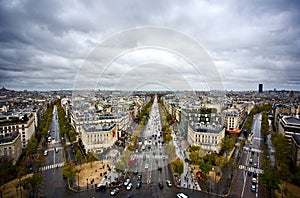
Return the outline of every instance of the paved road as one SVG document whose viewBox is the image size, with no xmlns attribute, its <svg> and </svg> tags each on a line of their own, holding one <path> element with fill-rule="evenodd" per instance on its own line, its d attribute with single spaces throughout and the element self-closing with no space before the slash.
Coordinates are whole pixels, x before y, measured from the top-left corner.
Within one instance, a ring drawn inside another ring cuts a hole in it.
<svg viewBox="0 0 300 198">
<path fill-rule="evenodd" d="M 66 181 L 62 178 L 61 169 L 64 163 L 65 159 L 64 151 L 61 143 L 58 119 L 57 108 L 58 107 L 54 106 L 53 111 L 52 121 L 50 127 L 50 133 L 52 141 L 47 143 L 47 147 L 48 155 L 43 157 L 46 158 L 44 166 L 40 169 L 43 173 L 44 179 L 42 185 L 41 193 L 40 193 L 42 197 L 64 197 L 69 195 L 68 189 L 66 187 Z"/>
<path fill-rule="evenodd" d="M 239 161 L 239 168 L 236 173 L 233 185 L 233 197 L 243 197 L 247 198 L 256 197 L 263 197 L 263 188 L 259 185 L 259 181 L 257 177 L 255 182 L 253 182 L 253 177 L 254 179 L 253 172 L 258 174 L 262 172 L 260 168 L 261 161 L 262 157 L 262 153 L 261 146 L 263 143 L 263 139 L 262 139 L 260 130 L 261 128 L 261 124 L 262 114 L 256 114 L 253 119 L 251 130 L 248 140 L 245 145 L 242 152 L 241 157 Z M 248 172 L 252 172 L 249 175 Z"/>
</svg>

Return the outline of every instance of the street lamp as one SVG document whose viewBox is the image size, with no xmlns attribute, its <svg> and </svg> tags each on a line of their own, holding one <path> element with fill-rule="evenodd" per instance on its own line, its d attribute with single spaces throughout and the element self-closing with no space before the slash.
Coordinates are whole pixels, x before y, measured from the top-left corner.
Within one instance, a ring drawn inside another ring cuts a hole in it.
<svg viewBox="0 0 300 198">
<path fill-rule="evenodd" d="M 78 192 L 79 190 L 79 176 L 80 170 L 77 171 L 78 175 Z"/>
<path fill-rule="evenodd" d="M 88 189 L 88 178 L 86 179 L 87 181 L 87 191 Z"/>
</svg>

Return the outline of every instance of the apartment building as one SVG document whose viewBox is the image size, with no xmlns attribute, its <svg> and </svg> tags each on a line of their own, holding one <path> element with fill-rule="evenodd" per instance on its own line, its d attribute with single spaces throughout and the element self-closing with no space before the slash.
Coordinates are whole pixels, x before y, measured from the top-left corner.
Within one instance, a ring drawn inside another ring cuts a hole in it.
<svg viewBox="0 0 300 198">
<path fill-rule="evenodd" d="M 21 135 L 18 131 L 13 131 L 15 132 L 8 133 L 7 135 L 3 136 L 1 134 L 0 139 L 0 158 L 5 158 L 5 157 L 12 160 L 13 164 L 15 164 L 19 158 L 22 152 L 22 148 Z"/>
<path fill-rule="evenodd" d="M 81 136 L 82 142 L 85 147 L 86 151 L 91 151 L 95 153 L 100 153 L 104 151 L 106 149 L 114 145 L 118 138 L 117 135 L 117 128 L 115 123 L 107 123 L 109 124 L 98 125 L 100 124 L 95 125 L 91 124 L 87 125 L 83 125 L 81 126 L 82 130 Z"/>
<path fill-rule="evenodd" d="M 28 140 L 30 140 L 32 136 L 34 136 L 36 130 L 36 126 L 37 122 L 35 121 L 37 117 L 36 116 L 36 112 L 32 112 L 26 117 L 29 119 L 24 120 L 20 119 L 17 117 L 8 117 L 4 120 L 1 120 L 0 125 L 0 137 L 5 137 L 14 132 L 16 132 L 20 133 L 21 137 L 21 144 L 22 144 L 21 148 L 25 148 L 27 144 Z"/>
<path fill-rule="evenodd" d="M 286 136 L 287 138 L 291 139 L 292 135 L 298 134 L 299 136 L 300 132 L 300 119 L 292 116 L 284 116 L 284 117 L 280 119 L 279 124 L 279 132 Z"/>
<path fill-rule="evenodd" d="M 190 145 L 200 146 L 202 150 L 206 151 L 207 153 L 214 152 L 219 153 L 221 146 L 222 139 L 225 137 L 225 130 L 224 126 L 220 125 L 213 125 L 193 124 L 189 124 L 188 129 L 188 136 L 187 140 Z"/>
</svg>

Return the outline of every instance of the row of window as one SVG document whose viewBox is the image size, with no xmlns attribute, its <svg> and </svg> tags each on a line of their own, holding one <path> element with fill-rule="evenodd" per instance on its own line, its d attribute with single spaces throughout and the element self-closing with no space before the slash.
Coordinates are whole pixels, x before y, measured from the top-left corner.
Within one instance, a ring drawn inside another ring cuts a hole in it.
<svg viewBox="0 0 300 198">
<path fill-rule="evenodd" d="M 88 138 L 92 138 L 95 137 L 93 138 L 102 137 L 108 137 L 109 136 L 108 132 L 107 134 L 97 134 L 87 135 Z"/>
<path fill-rule="evenodd" d="M 208 114 L 200 114 L 194 113 L 196 114 L 189 113 L 189 117 L 193 116 L 196 117 L 204 117 L 202 116 L 207 117 L 208 117 Z"/>
<path fill-rule="evenodd" d="M 215 139 L 214 141 L 209 139 L 197 139 L 195 140 L 199 145 L 199 143 L 206 144 L 215 144 L 216 146 L 217 142 Z"/>
<path fill-rule="evenodd" d="M 2 127 L 0 127 L 0 133 L 4 133 L 2 132 L 6 133 L 9 132 L 18 131 L 19 130 L 19 126 L 17 125 L 15 126 L 10 127 L 12 126 L 10 126 L 6 127 L 8 126 Z M 25 127 L 22 127 L 23 132 L 25 129 Z"/>
<path fill-rule="evenodd" d="M 217 140 L 218 138 L 218 136 L 213 136 L 201 134 L 202 135 L 195 135 L 195 138 L 206 139 L 212 139 L 215 140 L 213 139 Z"/>
</svg>

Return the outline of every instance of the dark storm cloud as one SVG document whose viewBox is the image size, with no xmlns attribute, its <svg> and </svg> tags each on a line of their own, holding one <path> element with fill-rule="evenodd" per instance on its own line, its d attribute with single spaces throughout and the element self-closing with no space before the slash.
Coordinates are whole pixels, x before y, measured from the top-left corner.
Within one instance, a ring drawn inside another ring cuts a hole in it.
<svg viewBox="0 0 300 198">
<path fill-rule="evenodd" d="M 140 26 L 157 26 L 169 28 L 181 31 L 195 40 L 208 51 L 216 65 L 223 80 L 226 89 L 256 89 L 258 83 L 265 83 L 266 88 L 299 89 L 300 39 L 300 10 L 298 1 L 271 0 L 263 1 L 243 1 L 233 0 L 224 2 L 216 1 L 143 1 L 138 0 L 130 1 L 65 1 L 1 0 L 0 5 L 0 70 L 1 86 L 18 89 L 55 89 L 72 88 L 77 70 L 91 51 L 104 40 L 114 34 L 125 29 Z M 131 58 L 117 67 L 120 71 L 130 65 L 139 62 Z M 188 69 L 184 75 L 189 76 L 189 79 L 199 79 Z M 168 64 L 177 63 L 178 59 L 169 57 Z M 147 57 L 146 54 L 135 58 Z M 117 74 L 110 77 L 115 78 Z"/>
</svg>

